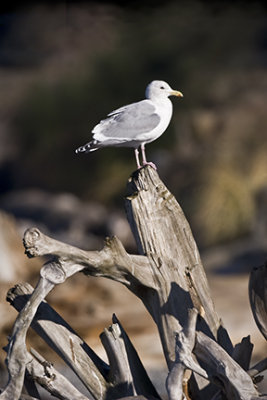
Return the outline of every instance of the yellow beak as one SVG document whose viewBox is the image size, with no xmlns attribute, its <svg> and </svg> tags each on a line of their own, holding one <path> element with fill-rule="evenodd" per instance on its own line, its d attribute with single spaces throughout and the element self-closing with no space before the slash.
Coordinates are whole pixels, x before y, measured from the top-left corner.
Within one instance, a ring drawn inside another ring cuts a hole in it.
<svg viewBox="0 0 267 400">
<path fill-rule="evenodd" d="M 183 94 L 179 91 L 174 90 L 172 91 L 171 91 L 170 95 L 176 96 L 179 97 L 183 97 Z"/>
</svg>

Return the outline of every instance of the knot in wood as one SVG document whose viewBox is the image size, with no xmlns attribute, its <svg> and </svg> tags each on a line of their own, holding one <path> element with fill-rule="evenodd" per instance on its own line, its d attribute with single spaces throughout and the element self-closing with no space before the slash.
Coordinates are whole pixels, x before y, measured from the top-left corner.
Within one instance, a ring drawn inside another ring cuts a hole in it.
<svg viewBox="0 0 267 400">
<path fill-rule="evenodd" d="M 36 228 L 30 228 L 25 231 L 24 237 L 24 241 L 26 241 L 28 243 L 34 242 L 40 238 L 41 234 L 41 232 Z"/>
<path fill-rule="evenodd" d="M 42 361 L 41 363 L 44 368 L 44 376 L 48 378 L 50 382 L 51 381 L 54 381 L 56 379 L 56 375 L 54 373 L 50 372 L 50 370 L 53 366 L 53 364 L 45 360 L 46 361 Z"/>
<path fill-rule="evenodd" d="M 113 243 L 114 237 L 115 236 L 111 237 L 106 237 L 105 240 L 105 246 L 107 247 L 111 247 Z"/>
<path fill-rule="evenodd" d="M 30 228 L 25 231 L 23 239 L 23 243 L 25 250 L 25 254 L 29 257 L 33 257 L 37 255 L 38 255 L 38 250 L 36 244 L 40 238 L 41 236 L 41 232 L 36 228 Z"/>
</svg>

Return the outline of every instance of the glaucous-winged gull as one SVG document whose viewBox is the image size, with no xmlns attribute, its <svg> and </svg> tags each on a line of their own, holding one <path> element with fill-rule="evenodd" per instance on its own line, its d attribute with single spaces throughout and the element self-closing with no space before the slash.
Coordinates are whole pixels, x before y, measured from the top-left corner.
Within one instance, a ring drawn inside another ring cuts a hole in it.
<svg viewBox="0 0 267 400">
<path fill-rule="evenodd" d="M 100 121 L 92 130 L 93 136 L 91 141 L 84 145 L 76 149 L 76 153 L 86 153 L 94 151 L 104 147 L 112 146 L 119 147 L 133 147 L 135 152 L 136 161 L 138 169 L 141 167 L 138 148 L 141 147 L 142 161 L 142 165 L 150 165 L 156 169 L 156 167 L 153 163 L 146 160 L 145 145 L 155 140 L 164 133 L 170 122 L 172 115 L 172 103 L 168 97 L 172 95 L 182 97 L 184 96 L 180 91 L 174 90 L 164 81 L 154 80 L 146 87 L 146 99 L 138 102 L 127 105 L 115 110 L 109 114 L 106 119 Z"/>
</svg>

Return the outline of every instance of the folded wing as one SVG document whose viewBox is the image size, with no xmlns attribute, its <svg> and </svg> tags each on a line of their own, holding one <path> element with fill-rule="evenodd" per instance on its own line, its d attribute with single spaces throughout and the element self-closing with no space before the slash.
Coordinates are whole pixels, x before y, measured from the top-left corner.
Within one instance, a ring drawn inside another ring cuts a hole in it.
<svg viewBox="0 0 267 400">
<path fill-rule="evenodd" d="M 92 131 L 94 139 L 100 142 L 113 139 L 124 142 L 135 140 L 144 133 L 149 132 L 156 128 L 160 122 L 160 117 L 157 113 L 154 104 L 149 100 L 143 100 L 143 101 L 122 107 L 108 114 L 108 118 L 103 120 L 97 125 L 96 125 Z"/>
</svg>

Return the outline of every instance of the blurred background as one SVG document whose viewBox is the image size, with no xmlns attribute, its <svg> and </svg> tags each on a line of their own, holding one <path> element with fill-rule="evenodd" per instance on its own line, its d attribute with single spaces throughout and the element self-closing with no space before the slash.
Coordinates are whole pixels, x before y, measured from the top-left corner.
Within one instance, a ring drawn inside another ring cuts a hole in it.
<svg viewBox="0 0 267 400">
<path fill-rule="evenodd" d="M 5 343 L 16 314 L 5 302 L 5 295 L 8 288 L 21 280 L 36 284 L 42 260 L 27 260 L 21 242 L 24 230 L 35 225 L 47 234 L 85 249 L 101 249 L 105 236 L 117 234 L 129 252 L 137 252 L 124 212 L 124 198 L 127 179 L 136 168 L 133 149 L 104 149 L 88 155 L 76 155 L 73 150 L 89 140 L 92 128 L 111 111 L 125 104 L 143 99 L 146 85 L 154 79 L 165 79 L 173 88 L 183 92 L 184 99 L 173 99 L 174 112 L 171 124 L 163 136 L 147 147 L 147 158 L 156 164 L 161 178 L 180 203 L 190 223 L 205 266 L 216 306 L 234 343 L 250 333 L 255 344 L 254 359 L 263 358 L 266 346 L 253 320 L 248 302 L 247 287 L 249 270 L 266 262 L 267 255 L 267 14 L 263 2 L 189 1 L 124 2 L 33 2 L 2 8 L 0 15 L 0 278 L 1 348 Z M 94 349 L 102 355 L 98 335 L 110 323 L 112 312 L 116 313 L 133 340 L 152 377 L 165 368 L 155 328 L 139 301 L 114 282 L 77 275 L 53 291 L 48 300 Z M 30 333 L 30 338 L 38 349 L 47 348 Z M 0 358 L 3 362 L 5 355 L 2 350 Z"/>
</svg>

